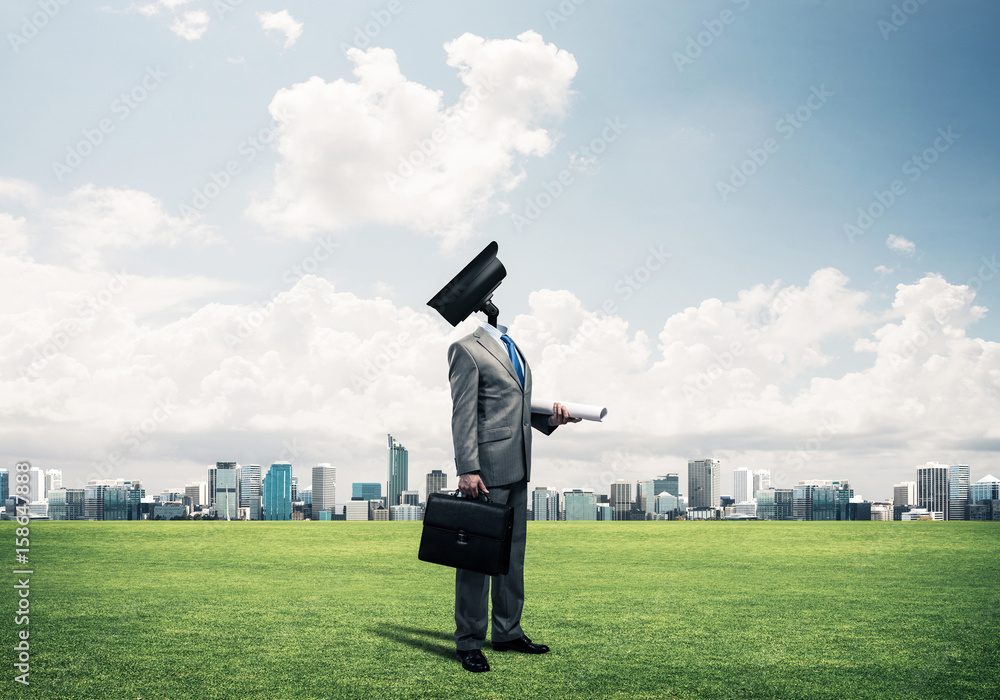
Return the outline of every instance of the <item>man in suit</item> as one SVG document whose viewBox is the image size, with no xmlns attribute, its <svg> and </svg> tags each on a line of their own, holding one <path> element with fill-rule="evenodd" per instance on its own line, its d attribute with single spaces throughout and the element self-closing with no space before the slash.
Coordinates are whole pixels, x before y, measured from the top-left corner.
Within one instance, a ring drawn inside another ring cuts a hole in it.
<svg viewBox="0 0 1000 700">
<path fill-rule="evenodd" d="M 487 632 L 489 593 L 492 583 L 492 647 L 494 651 L 513 651 L 536 654 L 548 652 L 548 646 L 533 643 L 522 631 L 520 623 L 524 600 L 523 566 L 526 534 L 527 484 L 530 478 L 532 427 L 548 435 L 557 427 L 581 419 L 571 417 L 565 406 L 556 402 L 552 416 L 531 413 L 531 371 L 526 361 L 507 333 L 506 327 L 483 322 L 476 331 L 452 344 L 448 351 L 450 385 L 453 404 L 452 429 L 460 491 L 470 498 L 486 492 L 493 502 L 515 506 L 509 574 L 491 577 L 463 569 L 456 569 L 455 634 L 457 657 L 465 669 L 474 672 L 489 671 L 489 665 L 481 650 Z"/>
</svg>

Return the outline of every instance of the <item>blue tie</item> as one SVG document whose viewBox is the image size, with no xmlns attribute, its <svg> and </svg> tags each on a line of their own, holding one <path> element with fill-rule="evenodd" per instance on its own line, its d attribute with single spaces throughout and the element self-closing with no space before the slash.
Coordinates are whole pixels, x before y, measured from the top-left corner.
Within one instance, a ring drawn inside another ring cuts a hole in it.
<svg viewBox="0 0 1000 700">
<path fill-rule="evenodd" d="M 500 336 L 508 351 L 508 354 L 515 369 L 522 386 L 524 385 L 524 373 L 513 344 L 512 340 L 505 333 Z"/>
</svg>

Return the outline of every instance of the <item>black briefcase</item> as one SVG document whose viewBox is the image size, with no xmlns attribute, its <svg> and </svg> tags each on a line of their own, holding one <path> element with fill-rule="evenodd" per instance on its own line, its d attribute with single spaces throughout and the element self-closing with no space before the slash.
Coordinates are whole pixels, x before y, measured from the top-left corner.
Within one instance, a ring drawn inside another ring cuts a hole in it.
<svg viewBox="0 0 1000 700">
<path fill-rule="evenodd" d="M 514 514 L 514 507 L 491 502 L 487 496 L 485 501 L 449 494 L 433 493 L 428 496 L 424 517 L 422 533 L 418 555 L 418 560 L 474 571 L 493 576 L 507 574 L 509 570 Z"/>
</svg>

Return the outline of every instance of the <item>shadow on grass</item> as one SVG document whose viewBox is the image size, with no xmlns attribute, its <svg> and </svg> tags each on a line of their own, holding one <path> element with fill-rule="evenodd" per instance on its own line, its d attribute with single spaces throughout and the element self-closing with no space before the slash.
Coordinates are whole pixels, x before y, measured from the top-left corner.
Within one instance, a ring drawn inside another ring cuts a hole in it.
<svg viewBox="0 0 1000 700">
<path fill-rule="evenodd" d="M 371 630 L 377 634 L 393 641 L 411 646 L 415 649 L 432 653 L 451 660 L 455 660 L 455 646 L 453 634 L 438 631 L 392 624 L 387 624 Z"/>
</svg>

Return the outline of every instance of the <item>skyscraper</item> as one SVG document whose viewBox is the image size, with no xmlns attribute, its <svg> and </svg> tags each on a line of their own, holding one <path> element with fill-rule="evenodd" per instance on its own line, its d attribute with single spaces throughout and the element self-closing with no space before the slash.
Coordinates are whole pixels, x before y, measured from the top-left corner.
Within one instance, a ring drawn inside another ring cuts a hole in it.
<svg viewBox="0 0 1000 700">
<path fill-rule="evenodd" d="M 753 495 L 752 489 L 753 485 L 753 476 L 750 470 L 744 467 L 739 467 L 734 470 L 734 498 L 736 503 L 747 502 L 753 499 Z"/>
<path fill-rule="evenodd" d="M 654 499 L 656 494 L 654 490 L 655 480 L 641 480 L 637 482 L 636 499 L 636 507 L 643 512 L 652 513 L 655 509 Z"/>
<path fill-rule="evenodd" d="M 50 490 L 55 490 L 62 487 L 62 471 L 58 469 L 50 469 L 45 471 L 44 481 L 45 485 L 43 495 L 46 494 Z"/>
<path fill-rule="evenodd" d="M 571 490 L 564 490 L 563 495 L 565 511 L 565 519 L 568 521 L 596 521 L 597 517 L 596 498 L 592 490 L 588 489 L 573 489 Z"/>
<path fill-rule="evenodd" d="M 4 508 L 6 501 L 10 496 L 10 485 L 9 470 L 5 469 L 0 469 L 0 511 Z"/>
<path fill-rule="evenodd" d="M 970 490 L 970 469 L 968 465 L 958 465 L 948 467 L 948 511 L 946 516 L 947 520 L 969 520 L 968 510 Z"/>
<path fill-rule="evenodd" d="M 536 487 L 532 493 L 532 519 L 538 521 L 554 521 L 559 520 L 559 496 L 557 491 L 544 487 Z"/>
<path fill-rule="evenodd" d="M 436 469 L 426 475 L 426 498 L 431 494 L 447 488 L 447 475 L 441 470 Z"/>
<path fill-rule="evenodd" d="M 331 514 L 331 519 L 336 507 L 336 468 L 327 463 L 322 463 L 312 468 L 312 519 L 317 520 L 321 519 L 320 513 L 327 512 Z"/>
<path fill-rule="evenodd" d="M 708 459 L 704 460 L 688 460 L 688 508 L 711 507 L 717 507 L 721 496 L 720 479 L 721 466 L 719 460 Z"/>
<path fill-rule="evenodd" d="M 248 510 L 248 520 L 261 520 L 261 498 L 262 494 L 261 469 L 260 465 L 243 465 L 241 469 L 240 484 L 240 507 Z"/>
<path fill-rule="evenodd" d="M 917 483 L 914 481 L 907 481 L 894 485 L 893 506 L 909 505 L 916 505 L 917 501 Z"/>
<path fill-rule="evenodd" d="M 925 466 L 917 467 L 917 505 L 931 512 L 940 512 L 944 514 L 944 519 L 948 519 L 949 475 L 949 467 L 938 463 L 928 462 Z"/>
<path fill-rule="evenodd" d="M 765 490 L 771 488 L 771 477 L 770 470 L 766 469 L 759 469 L 753 472 L 753 490 L 752 494 L 755 499 L 756 497 L 756 492 L 760 490 Z"/>
<path fill-rule="evenodd" d="M 623 480 L 616 480 L 610 484 L 609 503 L 613 513 L 613 520 L 628 520 L 631 507 L 631 484 Z"/>
<path fill-rule="evenodd" d="M 401 503 L 400 499 L 402 492 L 408 490 L 408 453 L 404 446 L 394 439 L 390 434 L 388 438 L 387 464 L 388 484 L 387 503 L 390 508 Z"/>
<path fill-rule="evenodd" d="M 271 521 L 276 520 L 288 521 L 292 519 L 292 466 L 288 463 L 273 463 L 270 468 L 262 483 L 262 519 Z"/>
<path fill-rule="evenodd" d="M 215 472 L 215 500 L 214 511 L 219 519 L 232 520 L 239 520 L 239 506 L 240 500 L 239 491 L 240 469 L 236 462 L 217 462 Z"/>
<path fill-rule="evenodd" d="M 44 486 L 44 471 L 36 467 L 31 467 L 28 472 L 29 481 L 28 482 L 29 492 L 27 497 L 30 504 L 43 500 L 45 495 Z"/>
</svg>

